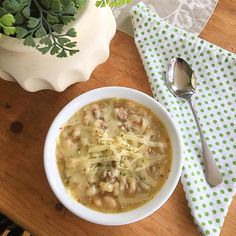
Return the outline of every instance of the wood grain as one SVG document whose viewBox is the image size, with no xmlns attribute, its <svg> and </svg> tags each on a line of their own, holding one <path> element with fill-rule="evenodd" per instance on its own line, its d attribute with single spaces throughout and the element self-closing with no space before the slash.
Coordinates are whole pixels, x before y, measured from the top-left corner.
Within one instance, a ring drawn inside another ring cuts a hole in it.
<svg viewBox="0 0 236 236">
<path fill-rule="evenodd" d="M 109 227 L 92 224 L 76 217 L 64 208 L 58 201 L 52 192 L 47 182 L 43 167 L 43 148 L 44 140 L 51 122 L 64 105 L 82 93 L 95 88 L 114 85 L 134 88 L 151 95 L 151 91 L 139 56 L 132 38 L 118 31 L 111 44 L 111 54 L 109 60 L 94 71 L 90 80 L 86 82 L 74 85 L 61 93 L 50 91 L 43 91 L 35 93 L 30 93 L 23 90 L 17 84 L 0 80 L 0 207 L 0 211 L 31 232 L 35 235 L 109 235 L 119 236 L 124 235 L 163 235 L 167 236 L 180 235 L 200 235 L 197 231 L 190 214 L 180 182 L 171 197 L 163 207 L 151 216 L 137 223 L 118 227 Z M 231 51 L 236 52 L 236 0 L 221 0 L 218 5 L 212 17 L 202 33 L 201 37 Z M 235 220 L 236 216 L 236 199 L 234 199 L 222 230 L 222 236 L 235 236 L 236 228 Z"/>
</svg>

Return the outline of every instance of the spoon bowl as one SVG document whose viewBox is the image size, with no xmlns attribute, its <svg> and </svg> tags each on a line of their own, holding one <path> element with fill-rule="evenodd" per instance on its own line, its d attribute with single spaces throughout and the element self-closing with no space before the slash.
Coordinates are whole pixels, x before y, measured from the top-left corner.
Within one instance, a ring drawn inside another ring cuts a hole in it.
<svg viewBox="0 0 236 236">
<path fill-rule="evenodd" d="M 167 77 L 166 82 L 167 86 L 172 94 L 177 97 L 180 97 L 186 99 L 190 98 L 195 92 L 196 88 L 196 78 L 193 71 L 192 70 L 185 60 L 181 58 L 173 58 L 168 65 Z"/>
</svg>

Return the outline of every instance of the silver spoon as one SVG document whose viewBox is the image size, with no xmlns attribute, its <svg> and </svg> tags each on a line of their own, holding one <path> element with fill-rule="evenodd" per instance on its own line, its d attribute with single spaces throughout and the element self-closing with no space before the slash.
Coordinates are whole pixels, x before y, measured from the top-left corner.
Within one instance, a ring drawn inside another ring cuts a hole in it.
<svg viewBox="0 0 236 236">
<path fill-rule="evenodd" d="M 198 130 L 201 139 L 202 149 L 203 158 L 205 167 L 206 179 L 209 185 L 216 186 L 222 183 L 223 179 L 206 142 L 202 131 L 195 111 L 191 99 L 192 95 L 196 92 L 196 79 L 194 74 L 192 70 L 186 61 L 180 58 L 174 58 L 170 60 L 167 72 L 166 80 L 166 84 L 168 88 L 173 95 L 184 99 L 188 101 L 194 117 Z"/>
</svg>

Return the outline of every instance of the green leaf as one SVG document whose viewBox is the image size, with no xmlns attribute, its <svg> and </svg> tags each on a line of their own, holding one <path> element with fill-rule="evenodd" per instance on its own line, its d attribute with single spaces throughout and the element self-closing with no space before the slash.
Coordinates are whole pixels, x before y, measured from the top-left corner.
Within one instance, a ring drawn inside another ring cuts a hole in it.
<svg viewBox="0 0 236 236">
<path fill-rule="evenodd" d="M 57 57 L 62 58 L 68 57 L 67 56 L 67 54 L 65 50 L 63 48 L 61 51 L 57 56 Z"/>
<path fill-rule="evenodd" d="M 16 28 L 12 25 L 15 23 L 15 19 L 14 19 L 13 15 L 8 13 L 9 14 L 6 14 L 1 17 L 0 18 L 0 29 L 2 28 L 3 31 L 6 36 L 12 35 L 15 34 L 16 30 Z"/>
<path fill-rule="evenodd" d="M 111 8 L 116 7 L 120 7 L 121 6 L 129 3 L 133 1 L 131 0 L 110 0 L 109 3 L 109 5 Z"/>
<path fill-rule="evenodd" d="M 70 56 L 71 56 L 79 52 L 79 50 L 70 50 L 69 52 Z"/>
<path fill-rule="evenodd" d="M 24 28 L 19 26 L 17 27 L 16 28 L 16 36 L 18 39 L 22 39 L 23 38 L 29 33 L 28 30 L 27 30 Z"/>
<path fill-rule="evenodd" d="M 72 48 L 76 47 L 77 42 L 72 42 L 65 44 L 65 47 Z"/>
<path fill-rule="evenodd" d="M 42 38 L 39 42 L 42 44 L 49 45 L 47 46 L 52 46 L 52 42 L 50 38 L 49 37 L 46 37 Z"/>
<path fill-rule="evenodd" d="M 47 35 L 47 33 L 44 27 L 43 26 L 39 26 L 41 27 L 35 32 L 35 37 L 38 38 L 42 38 Z"/>
<path fill-rule="evenodd" d="M 60 1 L 61 0 L 52 0 L 51 3 L 51 11 L 57 13 L 63 12 L 62 11 L 62 5 Z"/>
<path fill-rule="evenodd" d="M 28 6 L 23 9 L 22 14 L 27 18 L 31 17 L 30 16 L 30 6 Z"/>
<path fill-rule="evenodd" d="M 29 19 L 27 25 L 28 27 L 32 29 L 36 27 L 39 23 L 40 22 L 38 18 L 33 17 L 29 17 Z"/>
<path fill-rule="evenodd" d="M 49 47 L 43 47 L 41 48 L 37 47 L 37 50 L 41 52 L 42 54 L 46 54 L 51 48 L 51 46 L 47 46 Z"/>
<path fill-rule="evenodd" d="M 82 9 L 84 6 L 86 2 L 86 0 L 73 0 L 73 3 L 74 1 L 76 8 L 77 6 L 78 11 Z"/>
<path fill-rule="evenodd" d="M 97 0 L 95 5 L 98 7 L 103 7 L 107 6 L 112 7 L 119 7 L 121 6 L 129 3 L 133 1 L 131 0 Z"/>
<path fill-rule="evenodd" d="M 61 17 L 64 25 L 67 25 L 68 24 L 75 19 L 73 16 L 63 16 Z"/>
<path fill-rule="evenodd" d="M 51 1 L 49 0 L 39 0 L 43 7 L 43 8 L 48 9 L 50 8 Z"/>
<path fill-rule="evenodd" d="M 102 0 L 97 0 L 95 5 L 97 6 L 95 7 L 103 7 L 107 6 L 107 5 L 106 1 Z"/>
<path fill-rule="evenodd" d="M 54 55 L 58 53 L 60 48 L 57 46 L 53 46 L 50 52 L 51 55 Z"/>
<path fill-rule="evenodd" d="M 15 13 L 19 12 L 26 6 L 30 4 L 30 0 L 6 0 L 4 1 L 3 1 L 2 5 L 6 11 L 7 10 L 10 13 Z"/>
<path fill-rule="evenodd" d="M 71 41 L 70 40 L 70 39 L 63 37 L 59 38 L 58 39 L 58 43 L 61 45 L 63 45 Z"/>
<path fill-rule="evenodd" d="M 24 21 L 22 14 L 19 12 L 17 13 L 16 13 L 14 17 L 15 17 L 16 22 L 14 22 L 18 25 L 21 25 Z"/>
<path fill-rule="evenodd" d="M 67 36 L 72 37 L 76 37 L 77 33 L 75 29 L 74 28 L 70 28 L 66 33 Z"/>
<path fill-rule="evenodd" d="M 0 7 L 0 17 L 1 17 L 6 14 L 9 12 L 4 9 L 5 8 Z"/>
<path fill-rule="evenodd" d="M 14 27 L 4 27 L 3 30 L 4 34 L 7 36 L 15 34 L 16 28 Z"/>
<path fill-rule="evenodd" d="M 31 46 L 32 47 L 36 47 L 35 41 L 34 40 L 32 36 L 30 35 L 31 36 L 27 36 L 24 41 L 24 43 L 23 41 L 24 45 Z"/>
<path fill-rule="evenodd" d="M 8 13 L 8 14 L 3 15 L 0 19 L 0 23 L 7 27 L 11 26 L 15 23 L 15 19 L 13 15 Z"/>
<path fill-rule="evenodd" d="M 58 18 L 54 16 L 49 13 L 47 15 L 47 20 L 50 24 L 54 24 L 59 22 Z"/>
<path fill-rule="evenodd" d="M 11 0 L 13 1 L 9 0 L 7 0 L 3 2 L 2 5 L 4 8 L 5 9 L 9 12 L 13 13 L 21 11 L 22 6 L 20 2 L 16 0 Z"/>
<path fill-rule="evenodd" d="M 69 4 L 65 6 L 63 10 L 64 10 L 64 12 L 68 14 L 75 15 L 76 14 L 78 10 L 75 5 L 74 2 L 70 1 L 72 2 L 67 3 Z"/>
<path fill-rule="evenodd" d="M 56 24 L 52 25 L 53 32 L 54 31 L 57 33 L 61 33 L 63 29 L 63 25 L 61 24 Z"/>
</svg>

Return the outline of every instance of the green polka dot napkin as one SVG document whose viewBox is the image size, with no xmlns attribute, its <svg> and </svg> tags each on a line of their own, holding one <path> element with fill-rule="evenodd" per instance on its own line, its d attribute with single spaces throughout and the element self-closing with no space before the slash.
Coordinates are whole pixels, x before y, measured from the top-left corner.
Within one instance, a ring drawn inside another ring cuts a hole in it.
<svg viewBox="0 0 236 236">
<path fill-rule="evenodd" d="M 184 149 L 184 161 L 181 179 L 192 215 L 200 231 L 205 235 L 219 235 L 222 226 L 230 204 L 236 191 L 236 55 L 222 49 L 180 29 L 168 24 L 163 21 L 143 3 L 140 3 L 131 9 L 131 13 L 134 30 L 135 41 L 145 67 L 152 90 L 154 98 L 164 105 L 177 123 L 183 137 Z M 204 166 L 201 154 L 201 145 L 199 136 L 193 116 L 187 102 L 174 97 L 168 90 L 164 82 L 164 78 L 168 61 L 173 57 L 180 57 L 186 60 L 191 66 L 195 72 L 197 79 L 197 93 L 194 95 L 193 100 L 205 137 L 224 179 L 224 183 L 217 187 L 212 188 L 207 184 L 204 174 Z"/>
</svg>

